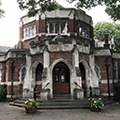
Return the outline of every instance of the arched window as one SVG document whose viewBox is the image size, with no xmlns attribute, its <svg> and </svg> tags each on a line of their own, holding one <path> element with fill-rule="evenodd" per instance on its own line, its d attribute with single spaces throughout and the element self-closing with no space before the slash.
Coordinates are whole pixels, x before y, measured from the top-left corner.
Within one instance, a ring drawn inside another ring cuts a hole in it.
<svg viewBox="0 0 120 120">
<path fill-rule="evenodd" d="M 53 24 L 50 24 L 50 25 L 49 29 L 50 33 L 54 33 L 54 28 Z"/>
<path fill-rule="evenodd" d="M 26 74 L 26 67 L 23 67 L 21 73 L 21 82 L 23 82 Z"/>
<path fill-rule="evenodd" d="M 59 25 L 57 23 L 55 26 L 55 33 L 59 33 Z"/>
</svg>

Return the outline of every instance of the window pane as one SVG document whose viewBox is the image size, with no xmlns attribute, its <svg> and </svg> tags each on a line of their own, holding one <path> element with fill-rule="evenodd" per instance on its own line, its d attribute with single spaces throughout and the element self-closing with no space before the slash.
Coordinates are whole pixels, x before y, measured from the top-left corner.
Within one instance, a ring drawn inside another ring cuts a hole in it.
<svg viewBox="0 0 120 120">
<path fill-rule="evenodd" d="M 85 36 L 88 37 L 88 31 L 89 30 L 85 29 Z"/>
<path fill-rule="evenodd" d="M 33 36 L 32 35 L 32 29 L 30 27 L 29 32 L 29 37 Z"/>
<path fill-rule="evenodd" d="M 32 29 L 32 34 L 34 37 L 35 33 L 35 25 Z"/>
<path fill-rule="evenodd" d="M 65 82 L 64 79 L 65 79 L 64 75 L 61 75 L 61 82 Z"/>
<path fill-rule="evenodd" d="M 64 35 L 65 31 L 65 24 L 61 24 L 61 33 L 63 33 Z"/>
<path fill-rule="evenodd" d="M 28 29 L 26 29 L 25 34 L 26 37 L 28 37 Z"/>
<path fill-rule="evenodd" d="M 57 23 L 55 26 L 55 33 L 59 33 L 59 25 Z"/>
<path fill-rule="evenodd" d="M 50 24 L 49 29 L 50 33 L 54 33 L 54 28 L 53 24 Z"/>
<path fill-rule="evenodd" d="M 82 29 L 80 25 L 79 30 L 79 35 L 82 35 Z"/>
<path fill-rule="evenodd" d="M 83 27 L 82 30 L 82 35 L 85 36 L 85 32 Z"/>
</svg>

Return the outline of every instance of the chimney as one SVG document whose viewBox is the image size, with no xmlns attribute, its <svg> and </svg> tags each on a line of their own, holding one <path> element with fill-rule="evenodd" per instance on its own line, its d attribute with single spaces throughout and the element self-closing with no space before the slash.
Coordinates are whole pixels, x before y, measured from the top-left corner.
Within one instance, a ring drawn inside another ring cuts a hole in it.
<svg viewBox="0 0 120 120">
<path fill-rule="evenodd" d="M 104 37 L 105 42 L 104 47 L 109 48 L 110 43 L 109 45 L 108 41 L 108 38 L 109 34 L 107 32 L 106 34 L 105 32 Z"/>
</svg>

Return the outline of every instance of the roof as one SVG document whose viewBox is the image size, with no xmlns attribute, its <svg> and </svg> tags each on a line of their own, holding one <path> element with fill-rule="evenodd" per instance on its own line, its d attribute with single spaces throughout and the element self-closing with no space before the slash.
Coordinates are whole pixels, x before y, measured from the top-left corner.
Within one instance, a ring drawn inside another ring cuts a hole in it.
<svg viewBox="0 0 120 120">
<path fill-rule="evenodd" d="M 0 55 L 3 55 L 5 53 L 10 49 L 12 48 L 9 46 L 0 46 Z"/>
</svg>

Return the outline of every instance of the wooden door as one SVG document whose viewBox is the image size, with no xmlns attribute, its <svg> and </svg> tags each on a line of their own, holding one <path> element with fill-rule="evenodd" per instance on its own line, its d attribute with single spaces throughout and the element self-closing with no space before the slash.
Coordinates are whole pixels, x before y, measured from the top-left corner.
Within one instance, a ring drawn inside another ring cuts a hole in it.
<svg viewBox="0 0 120 120">
<path fill-rule="evenodd" d="M 69 75 L 70 77 L 69 73 L 69 70 L 66 66 L 66 65 L 62 63 L 58 63 L 60 64 L 56 66 L 53 71 L 53 94 L 69 94 L 70 92 Z"/>
</svg>

